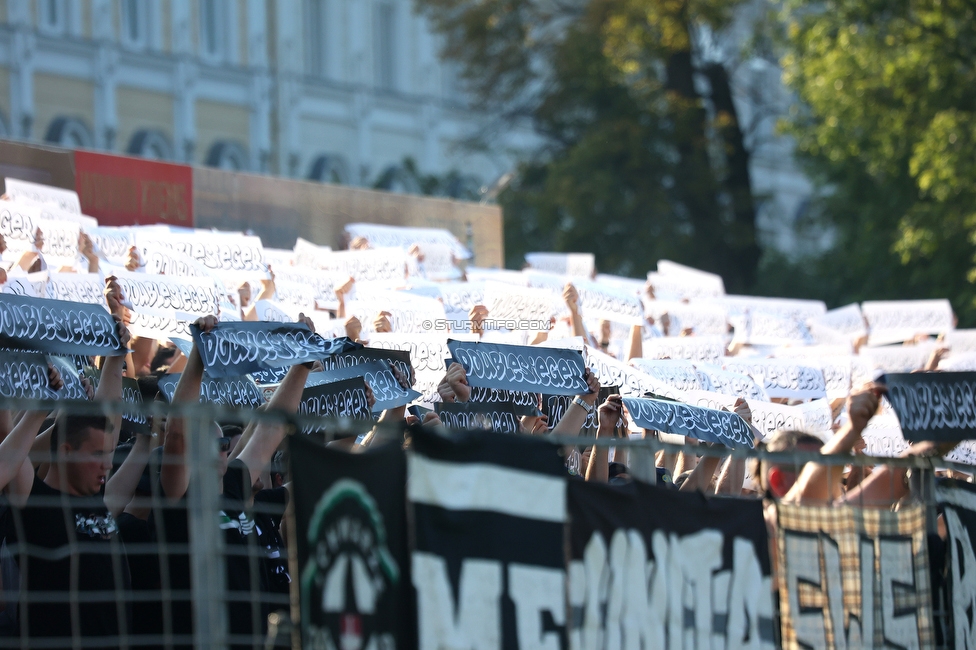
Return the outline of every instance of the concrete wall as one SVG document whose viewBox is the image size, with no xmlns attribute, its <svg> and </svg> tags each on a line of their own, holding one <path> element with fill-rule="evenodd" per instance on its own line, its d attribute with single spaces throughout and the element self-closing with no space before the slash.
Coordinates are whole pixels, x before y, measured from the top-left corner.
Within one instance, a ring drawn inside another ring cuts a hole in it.
<svg viewBox="0 0 976 650">
<path fill-rule="evenodd" d="M 196 227 L 229 230 L 252 230 L 262 238 L 267 247 L 291 248 L 298 237 L 335 248 L 342 244 L 343 226 L 348 223 L 365 222 L 405 226 L 445 228 L 466 244 L 469 225 L 474 241 L 475 266 L 502 267 L 504 259 L 502 213 L 498 206 L 453 201 L 284 179 L 198 167 L 194 169 L 194 211 Z"/>
</svg>

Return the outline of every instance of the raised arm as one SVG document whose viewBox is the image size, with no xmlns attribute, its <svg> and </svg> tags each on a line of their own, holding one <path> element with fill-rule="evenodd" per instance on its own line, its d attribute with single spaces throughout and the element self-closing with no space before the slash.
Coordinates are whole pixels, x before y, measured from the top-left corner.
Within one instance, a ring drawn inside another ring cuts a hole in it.
<svg viewBox="0 0 976 650">
<path fill-rule="evenodd" d="M 253 433 L 237 458 L 247 465 L 252 482 L 257 479 L 270 463 L 274 453 L 284 438 L 286 431 L 284 424 L 261 421 L 255 427 Z M 312 364 L 299 364 L 291 367 L 272 397 L 268 404 L 268 409 L 292 413 L 297 412 Z M 303 322 L 314 332 L 314 324 L 301 313 L 298 322 Z"/>
<path fill-rule="evenodd" d="M 597 434 L 598 439 L 612 438 L 618 422 L 622 416 L 622 398 L 618 395 L 610 395 L 604 403 L 599 407 L 598 414 L 599 424 Z M 606 483 L 609 479 L 609 446 L 595 446 L 591 452 L 585 474 L 585 480 Z"/>
<path fill-rule="evenodd" d="M 187 460 L 186 421 L 183 417 L 171 416 L 167 418 L 163 449 L 164 458 L 160 474 L 161 483 L 165 496 L 176 501 L 184 496 L 188 487 L 189 475 L 187 469 Z M 198 403 L 204 368 L 202 359 L 194 341 L 192 350 L 175 389 L 172 404 Z M 208 316 L 197 320 L 195 324 L 206 334 L 218 326 L 216 316 Z"/>
<path fill-rule="evenodd" d="M 151 435 L 135 435 L 135 440 L 129 454 L 117 471 L 113 473 L 105 485 L 104 500 L 106 506 L 113 516 L 118 516 L 125 508 L 133 498 L 136 488 L 142 476 L 149 458 L 151 447 Z"/>
<path fill-rule="evenodd" d="M 585 423 L 589 414 L 595 406 L 601 386 L 595 375 L 587 368 L 585 378 L 589 389 L 587 393 L 579 394 L 571 403 L 561 419 L 555 424 L 550 433 L 571 436 L 577 436 Z M 588 406 L 580 406 L 575 400 L 578 399 Z"/>
<path fill-rule="evenodd" d="M 786 503 L 824 505 L 839 497 L 842 491 L 843 465 L 827 465 L 811 462 L 805 465 L 795 483 L 782 500 Z M 849 454 L 857 443 L 870 418 L 876 413 L 880 402 L 880 388 L 870 384 L 849 396 L 847 407 L 850 421 L 838 430 L 834 435 L 820 450 L 823 455 Z"/>
<path fill-rule="evenodd" d="M 26 412 L 13 427 L 0 444 L 0 488 L 6 491 L 14 505 L 23 505 L 30 493 L 33 480 L 33 467 L 29 459 L 29 454 L 38 431 L 48 414 L 48 410 Z M 59 373 L 53 365 L 49 364 L 48 375 L 49 386 L 53 390 L 60 390 L 63 384 Z"/>
</svg>

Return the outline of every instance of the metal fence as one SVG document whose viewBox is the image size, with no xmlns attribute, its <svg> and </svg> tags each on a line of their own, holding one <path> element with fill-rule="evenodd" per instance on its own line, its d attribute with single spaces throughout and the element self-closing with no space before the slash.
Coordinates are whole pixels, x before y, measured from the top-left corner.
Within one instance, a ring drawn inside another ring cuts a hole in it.
<svg viewBox="0 0 976 650">
<path fill-rule="evenodd" d="M 299 612 L 296 589 L 290 589 L 288 576 L 297 577 L 294 517 L 279 503 L 262 499 L 229 512 L 218 475 L 224 462 L 213 423 L 247 425 L 265 424 L 284 427 L 289 434 L 312 427 L 324 443 L 354 434 L 354 423 L 263 411 L 244 411 L 200 404 L 171 406 L 159 402 L 142 407 L 141 412 L 159 425 L 161 419 L 184 418 L 188 448 L 185 457 L 148 454 L 135 495 L 126 507 L 127 535 L 103 528 L 119 522 L 79 520 L 77 503 L 62 492 L 32 492 L 26 509 L 12 503 L 6 494 L 0 506 L 4 542 L 0 550 L 0 648 L 107 647 L 134 648 L 300 647 L 300 638 L 292 624 Z M 929 506 L 931 532 L 935 532 L 934 476 L 937 471 L 971 472 L 972 468 L 935 459 L 896 459 L 855 456 L 824 457 L 814 452 L 771 453 L 763 450 L 734 450 L 709 446 L 667 444 L 657 439 L 596 439 L 552 435 L 549 439 L 566 446 L 610 446 L 627 451 L 631 475 L 653 482 L 656 453 L 760 459 L 799 470 L 808 460 L 830 465 L 892 465 L 912 467 L 913 497 Z M 0 400 L 0 408 L 15 413 L 37 410 L 112 416 L 134 411 L 131 404 Z M 58 509 L 64 516 L 65 543 L 31 536 L 31 526 L 38 527 L 33 509 Z M 163 465 L 185 463 L 190 485 L 184 499 L 171 499 L 160 492 Z M 118 634 L 94 638 L 85 632 L 91 616 L 114 618 Z M 286 454 L 260 480 L 268 490 L 289 476 Z M 53 612 L 67 617 L 66 635 L 50 636 L 54 629 L 37 629 Z M 933 614 L 942 639 L 950 639 L 945 602 L 935 600 Z M 403 441 L 402 426 L 378 428 L 377 439 Z M 43 450 L 30 456 L 40 476 L 52 459 L 52 452 Z M 78 556 L 100 557 L 94 564 L 112 575 L 92 575 Z M 81 526 L 98 541 L 88 542 L 69 533 Z M 61 458 L 61 476 L 69 463 L 90 462 L 90 458 Z M 281 536 L 270 544 L 267 526 L 277 526 Z M 240 532 L 244 543 L 228 543 L 230 531 Z M 66 569 L 66 575 L 54 577 L 42 573 L 53 568 Z M 147 437 L 151 448 L 162 444 L 162 434 Z M 31 589 L 28 584 L 55 584 L 48 590 Z M 109 584 L 112 588 L 98 591 L 93 583 Z"/>
</svg>

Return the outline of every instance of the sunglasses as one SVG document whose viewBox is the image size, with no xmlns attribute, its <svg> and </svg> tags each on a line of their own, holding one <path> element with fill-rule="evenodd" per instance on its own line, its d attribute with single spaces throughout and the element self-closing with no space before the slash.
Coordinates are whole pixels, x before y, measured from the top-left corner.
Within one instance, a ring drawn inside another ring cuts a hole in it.
<svg viewBox="0 0 976 650">
<path fill-rule="evenodd" d="M 218 450 L 223 453 L 229 452 L 231 445 L 231 437 L 220 437 L 216 439 L 218 444 Z"/>
</svg>

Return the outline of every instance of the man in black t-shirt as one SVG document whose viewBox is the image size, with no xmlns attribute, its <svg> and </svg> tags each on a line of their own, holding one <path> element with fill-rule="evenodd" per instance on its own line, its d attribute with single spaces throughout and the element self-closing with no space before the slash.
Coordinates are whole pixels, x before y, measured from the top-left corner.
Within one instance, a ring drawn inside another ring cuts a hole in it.
<svg viewBox="0 0 976 650">
<path fill-rule="evenodd" d="M 83 642 L 86 647 L 118 647 L 120 635 L 128 634 L 130 624 L 126 594 L 129 584 L 128 566 L 115 519 L 101 496 L 112 467 L 122 414 L 113 417 L 60 415 L 51 430 L 37 436 L 47 412 L 28 410 L 0 443 L 0 487 L 5 490 L 11 507 L 6 534 L 20 569 L 21 587 L 30 597 L 25 608 L 19 612 L 21 631 L 28 633 L 27 646 L 32 639 L 45 640 L 45 647 L 71 647 Z M 121 400 L 124 356 L 106 357 L 95 399 L 99 402 Z M 36 473 L 29 455 L 33 447 L 48 436 L 52 461 Z M 128 346 L 129 334 L 120 317 L 116 318 L 121 350 Z M 55 391 L 64 386 L 57 370 L 50 366 L 49 385 Z"/>
</svg>

